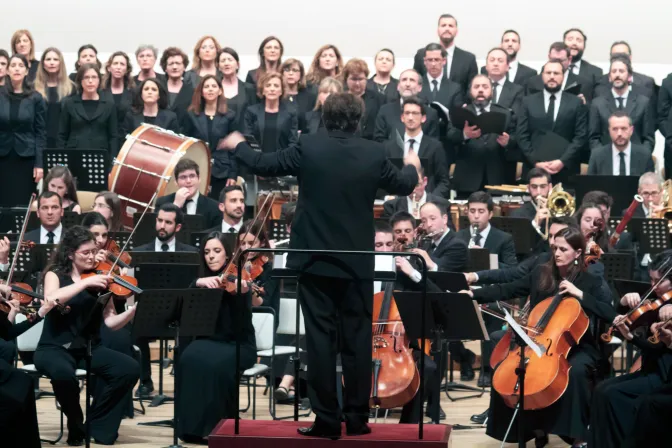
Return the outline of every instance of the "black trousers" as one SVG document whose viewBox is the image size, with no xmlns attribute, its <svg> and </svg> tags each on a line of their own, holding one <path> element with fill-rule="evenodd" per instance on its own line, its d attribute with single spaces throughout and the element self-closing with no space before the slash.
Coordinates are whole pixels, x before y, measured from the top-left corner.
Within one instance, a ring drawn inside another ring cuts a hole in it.
<svg viewBox="0 0 672 448">
<path fill-rule="evenodd" d="M 672 384 L 667 384 L 655 390 L 640 397 L 636 414 L 634 421 L 634 429 L 631 434 L 626 440 L 624 447 L 629 448 L 656 446 L 660 446 L 662 442 L 670 444 L 669 433 L 669 418 L 672 413 Z"/>
<path fill-rule="evenodd" d="M 140 383 L 143 384 L 147 382 L 152 380 L 151 373 L 151 356 L 150 352 L 149 343 L 150 339 L 142 337 L 144 338 L 136 338 L 135 345 L 139 348 L 140 352 Z"/>
<path fill-rule="evenodd" d="M 91 372 L 96 375 L 97 380 L 106 383 L 102 389 L 94 390 L 94 396 L 89 416 L 92 437 L 99 442 L 111 444 L 118 438 L 118 431 L 125 409 L 124 398 L 137 382 L 139 375 L 139 367 L 137 362 L 128 356 L 97 344 L 92 351 Z M 52 346 L 43 346 L 38 348 L 35 354 L 35 364 L 38 369 L 50 378 L 56 398 L 68 420 L 68 429 L 70 434 L 83 434 L 83 427 L 84 418 L 79 401 L 79 385 L 75 375 L 78 365 L 84 361 L 84 351 L 69 351 L 62 347 Z"/>
<path fill-rule="evenodd" d="M 343 416 L 355 426 L 368 421 L 369 401 L 371 386 L 373 281 L 359 281 L 306 274 L 302 274 L 299 283 L 299 296 L 305 322 L 306 330 L 308 396 L 317 420 L 331 427 L 340 427 Z M 343 410 L 339 406 L 337 396 L 336 363 L 339 341 L 344 381 Z"/>
<path fill-rule="evenodd" d="M 41 445 L 38 426 L 33 381 L 31 377 L 0 360 L 0 434 L 1 440 L 0 444 L 4 447 L 39 448 Z"/>
<path fill-rule="evenodd" d="M 16 357 L 17 349 L 16 345 L 14 341 L 7 341 L 0 338 L 0 360 L 5 361 L 8 365 L 13 365 Z M 3 314 L 2 318 L 5 318 Z"/>
</svg>

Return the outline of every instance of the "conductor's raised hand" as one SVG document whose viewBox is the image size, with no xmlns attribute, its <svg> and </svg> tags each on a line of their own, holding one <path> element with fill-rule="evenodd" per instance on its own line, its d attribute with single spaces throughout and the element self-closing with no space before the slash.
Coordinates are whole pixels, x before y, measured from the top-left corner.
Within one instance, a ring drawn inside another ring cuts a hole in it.
<svg viewBox="0 0 672 448">
<path fill-rule="evenodd" d="M 417 169 L 415 170 L 420 170 L 421 164 L 420 165 L 420 160 L 418 156 L 416 151 L 408 151 L 407 155 L 404 158 L 404 165 L 409 165 L 413 166 Z"/>
<path fill-rule="evenodd" d="M 243 135 L 239 131 L 234 131 L 224 138 L 220 140 L 218 144 L 217 149 L 234 150 L 237 146 L 239 144 L 246 141 Z"/>
</svg>

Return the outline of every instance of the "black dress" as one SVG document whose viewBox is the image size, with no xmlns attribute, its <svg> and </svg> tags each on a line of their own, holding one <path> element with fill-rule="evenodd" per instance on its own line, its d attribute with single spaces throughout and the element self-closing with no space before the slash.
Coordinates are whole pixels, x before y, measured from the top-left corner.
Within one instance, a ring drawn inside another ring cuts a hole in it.
<svg viewBox="0 0 672 448">
<path fill-rule="evenodd" d="M 577 345 L 571 349 L 568 359 L 570 366 L 568 387 L 560 399 L 545 409 L 524 412 L 526 440 L 534 438 L 533 430 L 541 430 L 547 433 L 573 439 L 586 440 L 592 391 L 597 381 L 601 379 L 601 370 L 603 359 L 595 337 L 589 329 Z M 541 266 L 537 266 L 530 274 L 511 283 L 491 286 L 474 290 L 474 298 L 480 303 L 485 303 L 522 297 L 529 295 L 532 308 L 548 297 L 553 297 L 557 291 L 545 292 L 538 289 L 539 281 L 544 272 Z M 600 278 L 582 271 L 573 283 L 579 289 L 583 292 L 583 298 L 580 302 L 583 309 L 591 320 L 599 319 L 611 323 L 617 314 L 611 305 L 611 297 L 605 295 Z M 513 409 L 508 407 L 498 393 L 493 390 L 491 394 L 490 411 L 485 434 L 502 441 L 513 415 Z M 515 442 L 517 438 L 517 431 L 514 427 L 509 434 L 506 442 Z"/>
<path fill-rule="evenodd" d="M 60 120 L 61 106 L 61 102 L 58 97 L 58 87 L 47 87 L 47 101 L 46 124 L 46 149 L 52 149 L 57 147 L 58 132 Z"/>
<path fill-rule="evenodd" d="M 242 297 L 235 297 L 222 290 L 222 304 L 219 311 L 215 335 L 211 338 L 197 339 L 190 343 L 180 356 L 178 363 L 177 390 L 179 394 L 176 413 L 179 417 L 178 436 L 183 440 L 190 441 L 208 436 L 221 419 L 233 418 L 237 412 L 235 398 L 239 388 L 236 379 L 235 364 L 236 328 L 241 342 L 241 351 L 240 366 L 242 370 L 252 367 L 256 360 L 255 330 L 252 323 L 251 304 L 249 293 Z"/>
<path fill-rule="evenodd" d="M 92 328 L 99 328 L 102 323 L 102 307 L 97 303 L 95 295 L 85 289 L 67 302 L 71 309 L 69 314 L 62 314 L 55 310 L 47 315 L 39 344 L 34 357 L 35 367 L 50 378 L 56 398 L 68 420 L 68 439 L 82 439 L 84 434 L 84 417 L 79 401 L 79 383 L 75 375 L 76 368 L 83 366 L 85 351 L 85 342 L 80 334 L 84 326 L 92 315 Z M 94 389 L 93 403 L 88 416 L 91 427 L 91 437 L 104 444 L 112 444 L 117 438 L 126 403 L 123 399 L 132 389 L 139 377 L 139 367 L 137 362 L 128 356 L 109 349 L 100 343 L 100 334 L 95 334 L 92 340 L 91 371 L 104 386 Z M 59 274 L 60 288 L 66 287 L 74 283 L 70 276 Z M 99 320 L 96 326 L 95 319 Z"/>
</svg>

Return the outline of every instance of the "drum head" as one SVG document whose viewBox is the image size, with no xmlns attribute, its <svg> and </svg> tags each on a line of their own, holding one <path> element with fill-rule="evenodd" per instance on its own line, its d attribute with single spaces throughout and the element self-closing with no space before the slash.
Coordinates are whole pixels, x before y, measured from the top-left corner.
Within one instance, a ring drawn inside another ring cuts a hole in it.
<svg viewBox="0 0 672 448">
<path fill-rule="evenodd" d="M 197 163 L 199 167 L 200 186 L 199 190 L 200 194 L 207 196 L 209 192 L 210 180 L 210 174 L 211 160 L 209 148 L 201 141 L 195 140 L 185 148 L 183 157 L 189 158 Z M 175 181 L 171 181 L 167 186 L 165 192 L 166 195 L 176 192 L 178 188 Z M 169 173 L 174 176 L 174 173 Z"/>
</svg>

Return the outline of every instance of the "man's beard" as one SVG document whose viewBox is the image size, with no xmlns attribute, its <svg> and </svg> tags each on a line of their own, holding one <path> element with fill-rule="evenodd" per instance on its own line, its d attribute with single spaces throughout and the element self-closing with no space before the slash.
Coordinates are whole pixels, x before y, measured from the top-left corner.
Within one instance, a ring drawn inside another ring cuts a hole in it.
<svg viewBox="0 0 672 448">
<path fill-rule="evenodd" d="M 582 60 L 582 57 L 584 53 L 584 50 L 577 49 L 577 54 L 572 56 L 572 62 L 574 63 Z"/>
<path fill-rule="evenodd" d="M 158 237 L 159 241 L 164 242 L 171 240 L 175 234 L 175 232 L 171 232 L 173 233 L 166 233 L 166 235 L 162 237 L 160 234 L 157 234 L 157 239 Z"/>
<path fill-rule="evenodd" d="M 549 93 L 553 93 L 553 94 L 558 92 L 562 89 L 562 85 L 561 84 L 557 84 L 556 87 L 554 87 L 552 88 L 545 84 L 544 87 Z"/>
<path fill-rule="evenodd" d="M 448 38 L 441 37 L 443 38 L 440 39 L 443 46 L 445 47 L 449 47 L 453 44 L 455 36 Z"/>
<path fill-rule="evenodd" d="M 516 59 L 517 55 L 517 51 L 514 50 L 512 54 L 511 52 L 509 55 L 510 60 L 512 61 Z"/>
</svg>

